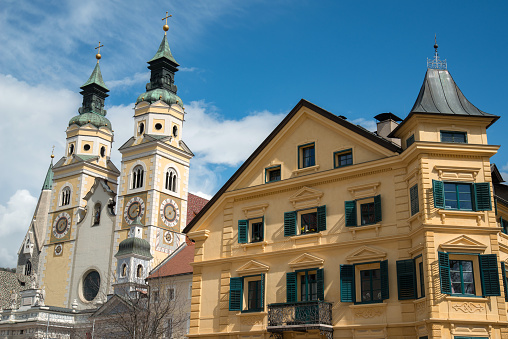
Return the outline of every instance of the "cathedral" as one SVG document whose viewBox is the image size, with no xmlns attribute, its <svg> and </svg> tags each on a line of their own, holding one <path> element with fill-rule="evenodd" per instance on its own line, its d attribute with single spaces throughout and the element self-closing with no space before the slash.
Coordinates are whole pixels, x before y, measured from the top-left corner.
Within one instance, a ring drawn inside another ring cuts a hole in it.
<svg viewBox="0 0 508 339">
<path fill-rule="evenodd" d="M 77 115 L 71 118 L 66 129 L 65 154 L 58 160 L 52 158 L 31 223 L 18 253 L 17 275 L 32 276 L 31 284 L 41 289 L 45 304 L 62 308 L 82 310 L 95 308 L 105 302 L 107 294 L 113 294 L 113 286 L 144 281 L 150 271 L 186 241 L 182 231 L 185 226 L 188 212 L 188 201 L 202 199 L 188 192 L 189 164 L 193 154 L 183 140 L 184 105 L 178 95 L 174 77 L 179 65 L 172 54 L 166 37 L 167 23 L 164 27 L 165 34 L 156 53 L 148 62 L 151 73 L 150 82 L 146 84 L 146 91 L 139 95 L 135 103 L 131 138 L 123 142 L 119 150 L 122 156 L 120 167 L 115 166 L 110 159 L 114 134 L 113 126 L 106 116 L 105 103 L 109 91 L 102 77 L 100 66 L 100 44 L 96 64 L 89 78 L 80 88 L 83 99 Z"/>
</svg>

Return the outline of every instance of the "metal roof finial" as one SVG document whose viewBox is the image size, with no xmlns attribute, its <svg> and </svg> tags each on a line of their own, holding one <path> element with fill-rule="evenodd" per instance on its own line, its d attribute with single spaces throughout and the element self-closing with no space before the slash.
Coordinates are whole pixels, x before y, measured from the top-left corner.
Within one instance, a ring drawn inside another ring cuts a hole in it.
<svg viewBox="0 0 508 339">
<path fill-rule="evenodd" d="M 447 69 L 447 64 L 446 59 L 444 60 L 440 60 L 438 52 L 437 35 L 436 33 L 435 36 L 435 42 L 434 46 L 435 52 L 434 58 L 432 59 L 427 58 L 427 68 L 445 70 Z"/>
</svg>

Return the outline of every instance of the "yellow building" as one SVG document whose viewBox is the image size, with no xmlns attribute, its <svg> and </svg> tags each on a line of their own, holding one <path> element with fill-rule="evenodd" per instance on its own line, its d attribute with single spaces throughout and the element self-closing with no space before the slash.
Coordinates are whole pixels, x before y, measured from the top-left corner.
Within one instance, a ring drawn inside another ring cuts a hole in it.
<svg viewBox="0 0 508 339">
<path fill-rule="evenodd" d="M 184 230 L 195 242 L 190 331 L 190 338 L 382 338 L 508 338 L 507 313 L 503 284 L 504 262 L 508 260 L 508 237 L 499 231 L 492 193 L 490 159 L 499 147 L 487 143 L 487 128 L 500 117 L 478 110 L 465 98 L 438 57 L 436 45 L 436 57 L 429 62 L 423 85 L 413 108 L 403 121 L 390 113 L 379 114 L 378 133 L 371 132 L 302 99 Z M 497 204 L 501 213 L 508 221 L 508 208 Z"/>
</svg>

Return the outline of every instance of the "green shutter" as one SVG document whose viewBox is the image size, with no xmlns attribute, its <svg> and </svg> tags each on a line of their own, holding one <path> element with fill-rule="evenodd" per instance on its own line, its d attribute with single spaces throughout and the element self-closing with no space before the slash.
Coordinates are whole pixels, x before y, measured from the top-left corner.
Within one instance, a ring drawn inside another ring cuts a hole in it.
<svg viewBox="0 0 508 339">
<path fill-rule="evenodd" d="M 296 272 L 287 272 L 286 275 L 286 286 L 287 302 L 289 303 L 298 301 L 297 300 L 297 276 Z"/>
<path fill-rule="evenodd" d="M 243 278 L 241 277 L 236 277 L 234 278 L 230 278 L 230 285 L 229 306 L 229 310 L 232 311 L 241 311 L 242 306 L 243 292 Z"/>
<path fill-rule="evenodd" d="M 380 265 L 381 283 L 381 295 L 383 300 L 388 299 L 389 299 L 389 285 L 388 264 L 388 260 L 383 260 L 385 261 L 381 261 Z"/>
<path fill-rule="evenodd" d="M 433 185 L 433 189 L 434 207 L 437 208 L 441 208 L 439 209 L 445 208 L 444 191 L 444 185 L 442 181 L 432 180 Z"/>
<path fill-rule="evenodd" d="M 504 262 L 501 262 L 501 266 L 503 281 L 505 297 L 505 301 L 508 301 L 508 284 L 506 272 L 506 267 Z"/>
<path fill-rule="evenodd" d="M 322 269 L 317 269 L 317 294 L 318 300 L 324 300 L 324 270 Z"/>
<path fill-rule="evenodd" d="M 350 201 L 345 201 L 345 225 L 349 227 L 350 226 L 356 226 L 357 224 L 356 202 L 357 201 L 354 200 Z"/>
<path fill-rule="evenodd" d="M 440 279 L 441 283 L 441 292 L 444 294 L 451 294 L 451 285 L 450 272 L 449 257 L 448 253 L 440 252 L 438 252 L 439 272 Z"/>
<path fill-rule="evenodd" d="M 419 204 L 418 189 L 418 185 L 416 184 L 410 188 L 410 199 L 411 215 L 413 215 L 419 212 Z"/>
<path fill-rule="evenodd" d="M 481 277 L 483 293 L 484 296 L 501 296 L 500 290 L 499 275 L 498 269 L 497 254 L 487 254 L 479 256 Z"/>
<path fill-rule="evenodd" d="M 325 231 L 326 229 L 326 205 L 322 205 L 324 206 L 319 206 L 317 209 L 317 225 L 318 231 Z"/>
<path fill-rule="evenodd" d="M 284 236 L 292 236 L 296 235 L 296 225 L 297 213 L 296 211 L 292 211 L 290 212 L 285 212 L 284 215 Z"/>
<path fill-rule="evenodd" d="M 407 260 L 400 260 L 396 262 L 397 276 L 398 295 L 398 299 L 400 300 L 417 299 L 417 289 L 416 285 L 417 283 L 416 276 L 416 272 L 414 259 L 409 259 Z"/>
<path fill-rule="evenodd" d="M 475 210 L 478 211 L 488 210 L 492 210 L 491 201 L 490 187 L 490 183 L 486 182 L 487 183 L 474 183 L 475 205 Z"/>
<path fill-rule="evenodd" d="M 238 242 L 241 243 L 247 243 L 248 241 L 248 227 L 249 223 L 248 220 L 238 220 Z"/>
<path fill-rule="evenodd" d="M 381 197 L 382 196 L 378 195 L 374 197 L 374 201 L 375 217 L 375 222 L 377 223 L 381 221 L 382 219 L 382 214 L 381 201 Z"/>
<path fill-rule="evenodd" d="M 264 236 L 265 222 L 265 218 L 263 215 L 262 220 L 262 224 L 261 235 L 261 239 L 264 240 Z"/>
<path fill-rule="evenodd" d="M 502 232 L 503 233 L 507 234 L 507 231 L 505 227 L 504 226 L 503 221 L 503 217 L 500 217 L 499 221 L 500 223 L 500 227 L 503 229 L 501 230 Z"/>
<path fill-rule="evenodd" d="M 341 302 L 356 302 L 355 293 L 355 272 L 354 265 L 347 265 L 343 264 L 345 265 L 340 265 L 340 284 Z"/>
<path fill-rule="evenodd" d="M 498 199 L 494 197 L 494 203 L 495 211 L 495 215 L 498 215 L 497 200 Z"/>
<path fill-rule="evenodd" d="M 264 306 L 265 288 L 265 274 L 261 274 L 261 278 L 260 282 L 261 286 L 261 291 L 260 296 L 261 300 L 260 301 L 261 309 L 264 310 Z"/>
</svg>

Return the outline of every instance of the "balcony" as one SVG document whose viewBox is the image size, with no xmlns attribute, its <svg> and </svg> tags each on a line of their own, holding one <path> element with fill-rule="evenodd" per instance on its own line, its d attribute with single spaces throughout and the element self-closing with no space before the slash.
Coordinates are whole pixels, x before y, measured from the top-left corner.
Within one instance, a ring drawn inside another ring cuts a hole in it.
<svg viewBox="0 0 508 339">
<path fill-rule="evenodd" d="M 332 304 L 324 301 L 309 301 L 305 302 L 283 303 L 268 304 L 268 322 L 267 331 L 271 332 L 271 336 L 277 339 L 282 338 L 282 333 L 286 331 L 301 332 L 305 332 L 311 330 L 319 330 L 320 334 L 325 335 L 330 339 L 333 338 L 333 328 L 331 323 L 332 319 Z"/>
</svg>

